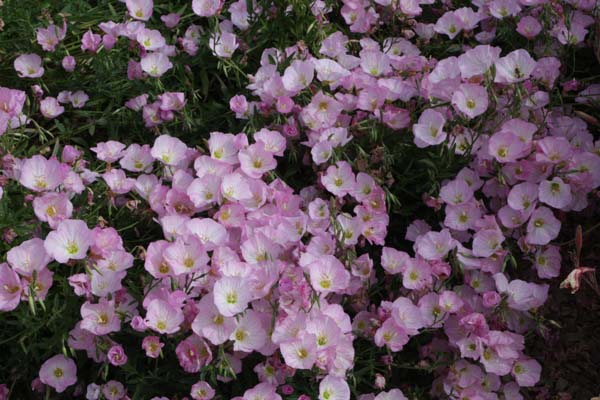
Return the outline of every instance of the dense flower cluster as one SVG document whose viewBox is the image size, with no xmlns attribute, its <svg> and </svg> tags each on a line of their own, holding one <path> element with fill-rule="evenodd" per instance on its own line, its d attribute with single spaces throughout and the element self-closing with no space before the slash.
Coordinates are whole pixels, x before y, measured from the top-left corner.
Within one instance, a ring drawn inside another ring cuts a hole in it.
<svg viewBox="0 0 600 400">
<path fill-rule="evenodd" d="M 584 210 L 589 194 L 600 186 L 600 148 L 584 120 L 555 105 L 552 97 L 562 83 L 559 52 L 541 47 L 583 46 L 592 21 L 592 1 L 501 0 L 475 1 L 460 9 L 427 1 L 344 0 L 334 7 L 323 1 L 311 2 L 311 12 L 321 25 L 341 15 L 348 28 L 326 35 L 313 52 L 301 42 L 283 49 L 266 48 L 245 92 L 230 98 L 229 107 L 238 119 L 267 121 L 251 134 L 212 132 L 197 146 L 164 132 L 146 144 L 109 140 L 84 150 L 65 144 L 60 154 L 23 157 L 4 154 L 2 183 L 15 182 L 25 191 L 45 234 L 15 243 L 0 266 L 0 311 L 7 312 L 47 299 L 57 274 L 66 277 L 72 296 L 80 297 L 80 314 L 66 341 L 71 351 L 55 355 L 41 365 L 33 389 L 72 390 L 89 400 L 130 398 L 128 382 L 108 379 L 92 381 L 79 379 L 76 361 L 87 358 L 110 369 L 125 368 L 133 351 L 151 359 L 163 359 L 166 343 L 172 343 L 180 369 L 202 379 L 184 389 L 193 400 L 207 400 L 219 395 L 217 385 L 252 367 L 256 385 L 244 388 L 239 400 L 296 398 L 305 400 L 316 394 L 320 400 L 402 400 L 408 397 L 380 374 L 369 392 L 356 392 L 356 384 L 348 379 L 361 356 L 354 345 L 360 339 L 384 351 L 383 364 L 394 369 L 405 346 L 417 335 L 429 338 L 419 348 L 420 361 L 435 376 L 429 393 L 439 399 L 522 399 L 520 389 L 537 384 L 542 366 L 526 354 L 525 333 L 536 331 L 537 309 L 545 303 L 549 287 L 543 280 L 560 276 L 561 252 L 556 243 L 564 213 Z M 271 11 L 247 1 L 192 0 L 196 23 L 213 17 L 212 29 L 192 23 L 181 29 L 179 13 L 160 15 L 163 27 L 147 22 L 158 19 L 152 0 L 127 0 L 124 22 L 105 21 L 83 34 L 80 50 L 94 54 L 129 46 L 138 54 L 123 72 L 129 80 L 152 80 L 168 75 L 182 57 L 193 57 L 201 46 L 209 46 L 214 56 L 226 61 L 246 45 L 240 38 L 257 15 Z M 354 162 L 346 153 L 358 136 L 359 128 L 379 123 L 388 135 L 408 135 L 407 147 L 444 149 L 466 159 L 466 166 L 423 200 L 441 218 L 434 224 L 417 216 L 403 229 L 405 249 L 388 245 L 389 185 L 377 173 Z M 102 192 L 110 206 L 148 212 L 163 233 L 133 248 L 115 228 L 86 220 L 86 208 L 92 208 Z M 180 117 L 186 106 L 186 92 L 137 93 L 123 106 L 141 113 L 146 127 L 159 130 L 161 125 Z M 26 92 L 0 87 L 0 133 L 16 131 L 39 117 L 26 112 Z M 37 84 L 33 89 L 38 112 L 47 119 L 61 118 L 67 104 L 82 109 L 91 98 L 82 90 L 47 96 Z M 277 172 L 292 148 L 308 148 L 304 168 L 317 178 L 303 188 L 292 188 Z M 517 21 L 516 30 L 535 48 L 507 51 L 494 45 L 497 24 L 508 17 Z M 441 38 L 449 41 L 459 36 L 475 41 L 458 55 L 440 59 L 422 54 L 420 45 Z M 38 54 L 22 54 L 13 61 L 17 76 L 35 83 L 49 67 Z M 53 53 L 68 33 L 65 22 L 37 29 L 37 42 L 43 51 Z M 410 27 L 400 35 L 382 38 L 369 33 L 397 18 Z M 316 380 L 319 389 L 307 393 L 289 383 L 303 371 Z M 582 87 L 575 81 L 581 103 L 598 100 L 599 86 Z M 514 267 L 535 269 L 538 280 L 525 282 L 509 273 Z M 73 72 L 78 61 L 69 55 L 61 60 L 63 70 Z M 131 349 L 118 341 L 125 335 L 135 336 L 139 347 Z M 435 6 L 440 15 L 430 23 L 420 17 Z M 376 285 L 383 293 L 376 302 L 369 294 Z M 168 33 L 177 27 L 184 33 L 174 38 Z M 210 380 L 203 370 L 219 371 Z"/>
</svg>

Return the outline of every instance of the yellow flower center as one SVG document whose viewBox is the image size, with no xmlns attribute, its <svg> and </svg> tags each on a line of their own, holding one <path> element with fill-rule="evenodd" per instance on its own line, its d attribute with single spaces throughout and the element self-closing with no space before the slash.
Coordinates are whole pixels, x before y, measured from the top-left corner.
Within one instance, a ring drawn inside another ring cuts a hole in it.
<svg viewBox="0 0 600 400">
<path fill-rule="evenodd" d="M 50 205 L 52 206 L 47 207 L 46 212 L 46 214 L 50 217 L 54 217 L 57 213 L 56 207 L 54 205 Z"/>
<path fill-rule="evenodd" d="M 308 355 L 308 351 L 304 348 L 302 348 L 297 350 L 297 354 L 300 359 L 305 359 Z"/>
<path fill-rule="evenodd" d="M 101 325 L 105 325 L 108 324 L 109 320 L 107 313 L 100 313 L 97 318 L 97 323 Z"/>
<path fill-rule="evenodd" d="M 237 303 L 238 298 L 237 293 L 233 292 L 229 292 L 226 296 L 226 302 L 229 304 L 233 304 Z"/>
<path fill-rule="evenodd" d="M 78 246 L 77 245 L 74 241 L 71 241 L 67 243 L 66 250 L 68 253 L 68 254 L 72 255 L 76 254 L 79 250 Z"/>
<path fill-rule="evenodd" d="M 247 336 L 246 333 L 242 330 L 237 330 L 235 334 L 235 339 L 238 341 L 243 341 L 246 337 Z"/>
<path fill-rule="evenodd" d="M 162 320 L 157 322 L 156 327 L 159 330 L 165 330 L 167 326 L 166 321 L 162 321 Z"/>
<path fill-rule="evenodd" d="M 324 289 L 327 289 L 331 287 L 331 280 L 327 278 L 323 279 L 319 282 L 320 286 Z"/>
</svg>

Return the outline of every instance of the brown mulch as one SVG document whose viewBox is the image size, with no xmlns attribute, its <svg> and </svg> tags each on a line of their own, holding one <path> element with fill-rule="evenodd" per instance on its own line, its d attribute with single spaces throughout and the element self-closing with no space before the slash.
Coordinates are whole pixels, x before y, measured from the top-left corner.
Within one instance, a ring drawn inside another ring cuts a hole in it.
<svg viewBox="0 0 600 400">
<path fill-rule="evenodd" d="M 540 384 L 531 391 L 533 399 L 588 400 L 600 395 L 600 292 L 587 282 L 582 281 L 580 290 L 573 295 L 568 289 L 559 289 L 560 283 L 573 268 L 573 261 L 569 255 L 575 250 L 574 242 L 563 245 L 563 260 L 560 278 L 552 281 L 548 300 L 542 311 L 547 320 L 545 325 L 551 328 L 543 333 L 544 339 L 538 335 L 530 344 L 529 354 L 542 364 L 543 370 Z M 584 235 L 580 265 L 596 269 L 595 275 L 590 277 L 600 283 L 600 227 Z M 582 225 L 584 231 L 600 221 L 599 205 L 600 201 L 597 197 L 594 201 L 593 212 L 568 221 L 565 227 L 568 231 L 573 231 L 572 239 L 576 225 Z"/>
<path fill-rule="evenodd" d="M 551 291 L 545 314 L 559 324 L 560 328 L 553 329 L 549 334 L 547 340 L 538 339 L 528 353 L 537 359 L 543 366 L 542 384 L 533 399 L 587 400 L 600 395 L 600 298 L 588 287 L 584 287 L 577 293 L 573 295 L 567 290 L 560 290 L 555 284 Z"/>
</svg>

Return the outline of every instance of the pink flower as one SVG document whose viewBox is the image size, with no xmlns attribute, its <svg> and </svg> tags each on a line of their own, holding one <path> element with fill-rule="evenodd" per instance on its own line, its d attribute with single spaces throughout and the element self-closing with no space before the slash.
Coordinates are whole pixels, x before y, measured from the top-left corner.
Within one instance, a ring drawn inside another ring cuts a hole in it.
<svg viewBox="0 0 600 400">
<path fill-rule="evenodd" d="M 148 327 L 161 334 L 171 334 L 180 330 L 180 326 L 184 320 L 183 312 L 180 309 L 173 306 L 166 301 L 159 299 L 154 299 L 148 304 L 146 316 L 144 321 Z"/>
<path fill-rule="evenodd" d="M 557 237 L 560 231 L 561 224 L 559 220 L 555 218 L 555 217 L 551 210 L 545 207 L 539 207 L 532 213 L 527 226 L 527 230 L 526 241 L 531 244 L 542 245 L 548 244 L 549 242 Z"/>
<path fill-rule="evenodd" d="M 105 335 L 112 332 L 116 332 L 120 330 L 120 319 L 115 309 L 114 302 L 101 298 L 97 304 L 93 304 L 87 301 L 82 305 L 80 310 L 82 319 L 81 328 L 86 330 L 98 336 Z"/>
<path fill-rule="evenodd" d="M 209 47 L 213 52 L 213 54 L 219 57 L 226 58 L 231 58 L 234 52 L 239 46 L 237 36 L 233 33 L 225 31 L 220 32 L 212 34 L 209 39 Z"/>
<path fill-rule="evenodd" d="M 551 181 L 547 180 L 543 181 L 539 184 L 539 200 L 544 203 L 554 208 L 561 209 L 565 209 L 572 201 L 572 197 L 570 185 L 566 183 L 559 177 L 554 177 Z"/>
<path fill-rule="evenodd" d="M 83 108 L 89 99 L 89 96 L 83 91 L 79 90 L 71 94 L 70 99 L 71 97 L 71 103 L 74 108 Z"/>
<path fill-rule="evenodd" d="M 245 310 L 248 306 L 248 304 L 251 299 L 251 293 L 248 286 L 242 277 L 221 277 L 214 285 L 214 303 L 220 313 L 224 316 L 231 317 Z"/>
<path fill-rule="evenodd" d="M 500 58 L 495 62 L 496 70 L 496 74 L 494 82 L 501 83 L 514 83 L 523 81 L 528 78 L 536 66 L 536 62 L 525 49 L 518 49 L 508 54 L 504 57 Z"/>
<path fill-rule="evenodd" d="M 98 34 L 94 34 L 90 29 L 82 36 L 81 47 L 82 52 L 88 51 L 95 54 L 98 50 L 102 41 L 102 36 Z"/>
<path fill-rule="evenodd" d="M 451 11 L 447 11 L 443 16 L 438 19 L 434 27 L 434 29 L 437 33 L 446 34 L 450 39 L 454 39 L 463 29 L 463 22 L 455 12 Z"/>
<path fill-rule="evenodd" d="M 573 152 L 568 139 L 561 137 L 548 136 L 536 142 L 537 151 L 535 155 L 537 161 L 545 161 L 557 164 L 569 160 Z"/>
<path fill-rule="evenodd" d="M 140 62 L 142 70 L 152 77 L 159 77 L 172 68 L 173 65 L 166 54 L 159 52 L 150 53 L 143 57 Z"/>
<path fill-rule="evenodd" d="M 446 290 L 442 292 L 439 298 L 439 305 L 443 310 L 444 312 L 451 313 L 457 313 L 463 307 L 464 303 L 462 299 L 455 292 Z"/>
<path fill-rule="evenodd" d="M 209 218 L 199 219 L 198 217 L 190 220 L 185 224 L 190 233 L 196 237 L 207 250 L 213 250 L 221 246 L 225 245 L 228 235 L 227 231 L 224 226 Z M 206 258 L 206 263 L 208 262 L 208 258 Z"/>
<path fill-rule="evenodd" d="M 552 278 L 559 276 L 561 267 L 561 257 L 560 252 L 558 247 L 554 246 L 549 246 L 538 251 L 535 256 L 535 261 L 534 266 L 536 269 L 538 276 L 543 279 Z"/>
<path fill-rule="evenodd" d="M 37 34 L 36 37 L 38 44 L 46 51 L 53 52 L 60 41 L 64 39 L 67 29 L 66 20 L 63 20 L 63 28 L 59 28 L 59 27 L 53 24 L 50 25 L 46 28 L 38 28 L 36 31 Z"/>
<path fill-rule="evenodd" d="M 94 383 L 91 383 L 87 385 L 86 390 L 86 400 L 96 400 L 100 399 L 101 391 L 102 387 Z"/>
<path fill-rule="evenodd" d="M 192 385 L 190 394 L 193 400 L 211 400 L 215 395 L 215 391 L 206 381 L 200 381 Z"/>
<path fill-rule="evenodd" d="M 402 274 L 403 276 L 403 286 L 408 289 L 419 290 L 428 287 L 432 284 L 432 273 L 430 265 L 422 259 L 411 259 L 407 266 Z"/>
<path fill-rule="evenodd" d="M 67 219 L 60 222 L 57 229 L 48 234 L 44 242 L 44 246 L 47 253 L 57 261 L 61 263 L 65 263 L 72 259 L 78 260 L 86 257 L 88 249 L 93 241 L 91 232 L 84 221 L 80 220 Z"/>
<path fill-rule="evenodd" d="M 262 177 L 263 174 L 275 168 L 277 164 L 272 154 L 272 153 L 266 151 L 263 143 L 257 143 L 247 147 L 247 148 L 240 150 L 238 154 L 242 171 L 247 175 L 252 178 L 258 179 Z"/>
<path fill-rule="evenodd" d="M 381 261 L 381 265 L 388 274 L 397 274 L 403 271 L 408 262 L 410 257 L 407 253 L 388 247 L 384 247 L 382 251 Z"/>
<path fill-rule="evenodd" d="M 158 100 L 160 101 L 160 109 L 163 111 L 181 111 L 184 107 L 186 103 L 185 96 L 184 92 L 166 92 L 158 96 Z"/>
<path fill-rule="evenodd" d="M 129 60 L 128 65 L 127 72 L 127 76 L 129 80 L 133 80 L 142 79 L 144 76 L 144 71 L 142 70 L 141 63 L 137 62 L 134 60 Z"/>
<path fill-rule="evenodd" d="M 128 146 L 119 162 L 122 168 L 128 171 L 135 172 L 148 172 L 152 167 L 154 160 L 151 153 L 151 149 L 149 145 L 141 145 L 134 143 Z"/>
<path fill-rule="evenodd" d="M 286 364 L 291 367 L 297 369 L 311 369 L 313 366 L 317 358 L 317 339 L 315 335 L 309 334 L 303 334 L 300 338 L 284 342 L 280 345 L 280 349 Z"/>
<path fill-rule="evenodd" d="M 273 154 L 275 156 L 283 156 L 286 145 L 286 139 L 277 131 L 264 128 L 254 133 L 253 137 L 257 143 L 262 143 L 266 151 Z"/>
<path fill-rule="evenodd" d="M 482 114 L 487 110 L 488 104 L 488 98 L 486 89 L 482 86 L 475 84 L 461 84 L 457 91 L 455 91 L 452 97 L 452 104 L 460 111 L 466 115 L 471 119 Z"/>
<path fill-rule="evenodd" d="M 549 285 L 545 284 L 538 284 L 526 282 L 518 279 L 508 282 L 507 278 L 502 273 L 498 273 L 493 276 L 498 291 L 507 295 L 507 303 L 509 307 L 515 310 L 524 311 L 539 307 L 545 303 L 548 293 Z"/>
<path fill-rule="evenodd" d="M 455 242 L 447 228 L 443 230 L 439 232 L 431 231 L 418 237 L 414 246 L 417 253 L 426 260 L 442 260 L 448 253 L 451 250 L 456 246 Z"/>
<path fill-rule="evenodd" d="M 15 117 L 19 116 L 22 112 L 23 107 L 27 98 L 25 92 L 18 90 L 11 89 L 0 87 L 0 116 L 4 116 L 2 118 Z M 5 132 L 1 129 L 0 129 L 0 134 Z M 5 119 L 6 123 L 9 123 L 8 119 Z"/>
<path fill-rule="evenodd" d="M 148 29 L 143 28 L 137 32 L 136 39 L 139 44 L 147 51 L 153 51 L 158 50 L 162 48 L 166 45 L 166 40 L 158 30 Z"/>
<path fill-rule="evenodd" d="M 361 62 L 360 66 L 364 72 L 373 76 L 377 77 L 381 75 L 386 75 L 391 72 L 390 59 L 386 54 L 376 50 L 363 50 L 360 54 Z"/>
<path fill-rule="evenodd" d="M 129 14 L 135 19 L 145 21 L 149 20 L 153 12 L 153 0 L 127 0 L 125 1 Z"/>
<path fill-rule="evenodd" d="M 541 366 L 536 360 L 532 359 L 520 359 L 515 362 L 512 368 L 511 374 L 517 382 L 521 387 L 530 387 L 535 385 L 539 381 L 541 372 Z"/>
<path fill-rule="evenodd" d="M 20 279 L 16 272 L 11 269 L 6 263 L 0 263 L 0 311 L 12 311 L 18 306 L 20 301 L 22 288 Z"/>
<path fill-rule="evenodd" d="M 531 16 L 525 16 L 519 20 L 516 31 L 531 41 L 533 39 L 541 32 L 542 28 L 541 24 L 539 23 L 537 19 Z"/>
<path fill-rule="evenodd" d="M 36 78 L 41 77 L 44 73 L 44 69 L 42 66 L 42 61 L 41 57 L 36 54 L 23 54 L 16 58 L 14 62 L 14 69 L 18 72 L 19 77 L 24 78 Z"/>
<path fill-rule="evenodd" d="M 259 313 L 253 310 L 247 310 L 238 320 L 236 326 L 229 339 L 234 342 L 233 349 L 236 351 L 250 352 L 258 350 L 266 344 L 267 340 L 267 332 L 265 331 L 264 324 L 260 317 Z"/>
<path fill-rule="evenodd" d="M 163 22 L 167 28 L 171 29 L 178 25 L 178 24 L 180 20 L 180 15 L 177 13 L 168 13 L 170 14 L 162 15 L 160 18 Z"/>
<path fill-rule="evenodd" d="M 273 400 L 281 400 L 281 396 L 276 393 L 276 387 L 268 382 L 258 383 L 254 388 L 245 391 L 243 397 L 233 398 L 230 400 L 254 400 L 258 399 Z"/>
<path fill-rule="evenodd" d="M 222 199 L 221 188 L 221 178 L 214 175 L 208 175 L 195 180 L 187 187 L 187 194 L 196 207 L 203 208 L 214 203 L 221 203 Z"/>
<path fill-rule="evenodd" d="M 236 164 L 239 162 L 237 154 L 241 147 L 237 141 L 235 135 L 218 132 L 211 132 L 208 142 L 211 157 L 216 160 L 229 164 Z"/>
<path fill-rule="evenodd" d="M 502 19 L 509 16 L 514 16 L 518 15 L 521 10 L 521 8 L 518 1 L 514 0 L 492 0 L 489 5 L 490 10 L 490 14 L 498 19 Z"/>
<path fill-rule="evenodd" d="M 473 197 L 474 192 L 472 188 L 462 179 L 456 179 L 447 183 L 441 188 L 440 193 L 440 197 L 445 203 L 456 206 L 465 204 L 469 202 Z"/>
<path fill-rule="evenodd" d="M 328 375 L 319 383 L 319 400 L 350 400 L 350 389 L 347 382 L 342 378 L 332 375 Z"/>
<path fill-rule="evenodd" d="M 128 358 L 124 351 L 123 347 L 120 345 L 113 345 L 109 350 L 107 354 L 108 359 L 111 365 L 115 366 L 119 366 L 123 365 L 127 363 Z"/>
<path fill-rule="evenodd" d="M 509 206 L 514 210 L 530 210 L 537 203 L 538 193 L 538 185 L 528 182 L 524 182 L 516 185 L 512 188 L 508 195 L 507 201 Z"/>
<path fill-rule="evenodd" d="M 57 117 L 62 114 L 65 110 L 63 106 L 61 106 L 57 99 L 53 97 L 47 97 L 40 101 L 40 111 L 45 118 L 52 119 Z"/>
<path fill-rule="evenodd" d="M 68 277 L 68 281 L 69 285 L 73 288 L 74 293 L 78 296 L 86 296 L 91 295 L 91 291 L 89 279 L 88 275 L 82 273 L 80 274 L 75 274 Z"/>
<path fill-rule="evenodd" d="M 286 90 L 295 94 L 302 90 L 312 83 L 314 76 L 314 65 L 312 61 L 308 61 L 294 60 L 289 67 L 287 67 L 282 78 L 283 85 Z"/>
<path fill-rule="evenodd" d="M 208 365 L 212 359 L 212 353 L 209 347 L 203 339 L 193 333 L 192 335 L 181 341 L 176 348 L 176 354 L 180 365 L 186 373 L 197 373 L 204 365 Z"/>
<path fill-rule="evenodd" d="M 314 95 L 310 104 L 303 108 L 300 116 L 303 123 L 311 129 L 326 128 L 333 126 L 341 113 L 343 108 L 342 104 L 330 96 L 325 94 L 321 91 L 320 91 Z"/>
<path fill-rule="evenodd" d="M 483 75 L 487 72 L 499 57 L 501 52 L 501 48 L 489 46 L 490 45 L 481 45 L 467 51 L 458 57 L 458 65 L 463 79 L 467 79 L 474 76 Z"/>
<path fill-rule="evenodd" d="M 102 393 L 106 400 L 122 400 L 126 393 L 126 390 L 123 384 L 119 382 L 114 380 L 110 380 L 102 386 Z"/>
<path fill-rule="evenodd" d="M 209 340 L 213 345 L 220 345 L 227 341 L 235 329 L 236 325 L 234 317 L 227 317 L 221 314 L 215 305 L 213 294 L 209 293 L 201 298 L 197 306 L 203 312 L 199 312 L 192 323 L 192 329 L 196 334 Z"/>
<path fill-rule="evenodd" d="M 116 168 L 109 171 L 110 172 L 106 172 L 101 176 L 112 192 L 116 194 L 124 194 L 129 192 L 133 187 L 135 183 L 135 180 L 131 178 L 127 178 L 124 171 L 120 169 Z"/>
<path fill-rule="evenodd" d="M 501 250 L 501 245 L 505 238 L 501 231 L 498 229 L 481 229 L 475 233 L 473 243 L 473 254 L 478 257 L 489 257 L 500 250 Z"/>
<path fill-rule="evenodd" d="M 76 59 L 72 56 L 65 56 L 62 60 L 61 64 L 64 70 L 68 72 L 72 72 L 75 70 L 76 64 Z"/>
<path fill-rule="evenodd" d="M 393 321 L 409 335 L 414 335 L 418 334 L 419 329 L 423 328 L 425 322 L 421 315 L 420 309 L 409 299 L 405 297 L 398 297 L 392 304 L 391 312 Z M 455 299 L 452 303 L 454 307 L 458 306 L 459 300 Z"/>
<path fill-rule="evenodd" d="M 312 62 L 314 66 L 317 73 L 317 79 L 322 82 L 328 84 L 333 84 L 343 78 L 350 76 L 351 72 L 336 62 L 326 58 L 321 59 L 313 59 Z"/>
<path fill-rule="evenodd" d="M 199 240 L 194 238 L 191 238 L 184 242 L 180 237 L 175 242 L 169 245 L 164 249 L 163 254 L 164 259 L 169 265 L 176 276 L 195 273 L 202 274 L 208 272 L 208 263 L 209 259 L 204 248 Z"/>
<path fill-rule="evenodd" d="M 23 276 L 22 281 L 22 285 L 25 289 L 25 286 L 30 286 L 32 292 L 32 296 L 34 299 L 45 300 L 47 294 L 53 283 L 53 272 L 46 268 L 44 268 L 34 277 Z"/>
<path fill-rule="evenodd" d="M 243 117 L 248 111 L 249 107 L 246 97 L 243 95 L 236 95 L 231 98 L 229 104 L 232 111 L 236 113 L 236 117 L 239 118 Z"/>
<path fill-rule="evenodd" d="M 161 350 L 164 346 L 164 343 L 160 342 L 160 338 L 156 336 L 145 336 L 142 342 L 142 347 L 149 358 L 158 358 L 161 352 Z"/>
<path fill-rule="evenodd" d="M 323 293 L 327 293 L 343 291 L 348 287 L 350 279 L 350 274 L 343 265 L 336 257 L 328 255 L 324 255 L 308 265 L 311 284 L 316 291 Z"/>
<path fill-rule="evenodd" d="M 39 375 L 41 382 L 55 389 L 58 393 L 62 393 L 67 387 L 74 385 L 77 381 L 77 370 L 75 362 L 71 359 L 59 354 L 45 361 L 40 368 Z"/>
<path fill-rule="evenodd" d="M 393 389 L 391 390 L 386 392 L 382 392 L 377 395 L 374 400 L 408 400 L 405 395 L 404 395 L 400 389 Z"/>
<path fill-rule="evenodd" d="M 14 247 L 7 252 L 6 257 L 8 262 L 15 271 L 24 276 L 31 276 L 34 271 L 40 272 L 46 267 L 51 260 L 50 256 L 45 252 L 43 239 L 35 238 L 23 242 L 18 246 Z"/>
<path fill-rule="evenodd" d="M 105 50 L 111 50 L 115 45 L 117 41 L 117 38 L 110 34 L 106 34 L 102 36 L 102 43 L 104 47 Z"/>
<path fill-rule="evenodd" d="M 134 111 L 140 111 L 147 103 L 149 95 L 145 93 L 143 94 L 132 98 L 125 103 L 125 106 L 130 109 Z"/>
<path fill-rule="evenodd" d="M 223 0 L 192 0 L 192 9 L 195 14 L 204 17 L 209 17 L 214 15 L 218 13 L 223 5 Z"/>
<path fill-rule="evenodd" d="M 177 165 L 186 159 L 188 147 L 180 140 L 168 135 L 160 135 L 155 141 L 150 154 L 156 159 L 167 165 L 173 166 Z"/>
<path fill-rule="evenodd" d="M 500 295 L 497 292 L 493 291 L 489 291 L 484 293 L 483 293 L 482 297 L 484 306 L 490 308 L 494 307 L 499 304 L 502 299 Z"/>
<path fill-rule="evenodd" d="M 322 183 L 328 191 L 339 197 L 343 197 L 351 192 L 356 184 L 355 176 L 350 165 L 344 161 L 340 161 L 335 164 L 328 167 L 325 174 L 321 178 Z"/>
<path fill-rule="evenodd" d="M 95 152 L 97 156 L 97 158 L 106 162 L 111 163 L 118 161 L 123 155 L 123 151 L 126 146 L 122 143 L 117 141 L 109 140 L 111 141 L 97 143 L 96 146 L 90 149 Z"/>
<path fill-rule="evenodd" d="M 492 135 L 488 143 L 488 151 L 498 162 L 503 163 L 513 162 L 520 158 L 524 157 L 526 155 L 525 151 L 529 148 L 529 145 L 520 140 L 518 136 L 512 132 L 503 130 Z"/>
<path fill-rule="evenodd" d="M 446 121 L 443 115 L 439 112 L 432 109 L 426 109 L 419 118 L 418 123 L 413 125 L 414 141 L 417 146 L 421 148 L 442 143 L 446 139 L 447 135 L 443 130 L 443 127 Z"/>
</svg>

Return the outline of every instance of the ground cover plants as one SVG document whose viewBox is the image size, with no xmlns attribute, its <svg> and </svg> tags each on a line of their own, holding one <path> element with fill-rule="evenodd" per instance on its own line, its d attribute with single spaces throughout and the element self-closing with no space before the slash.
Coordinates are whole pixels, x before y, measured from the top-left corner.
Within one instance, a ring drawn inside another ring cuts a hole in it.
<svg viewBox="0 0 600 400">
<path fill-rule="evenodd" d="M 155 0 L 99 1 L 3 0 L 0 9 L 0 399 L 129 399 L 344 400 L 576 398 L 600 393 L 592 367 L 572 375 L 559 356 L 567 340 L 579 349 L 574 362 L 591 363 L 600 292 L 595 280 L 600 176 L 600 64 L 598 6 L 596 0 L 340 0 Z M 577 291 L 586 297 L 576 307 L 562 308 Z M 580 326 L 573 343 L 561 320 Z"/>
</svg>

